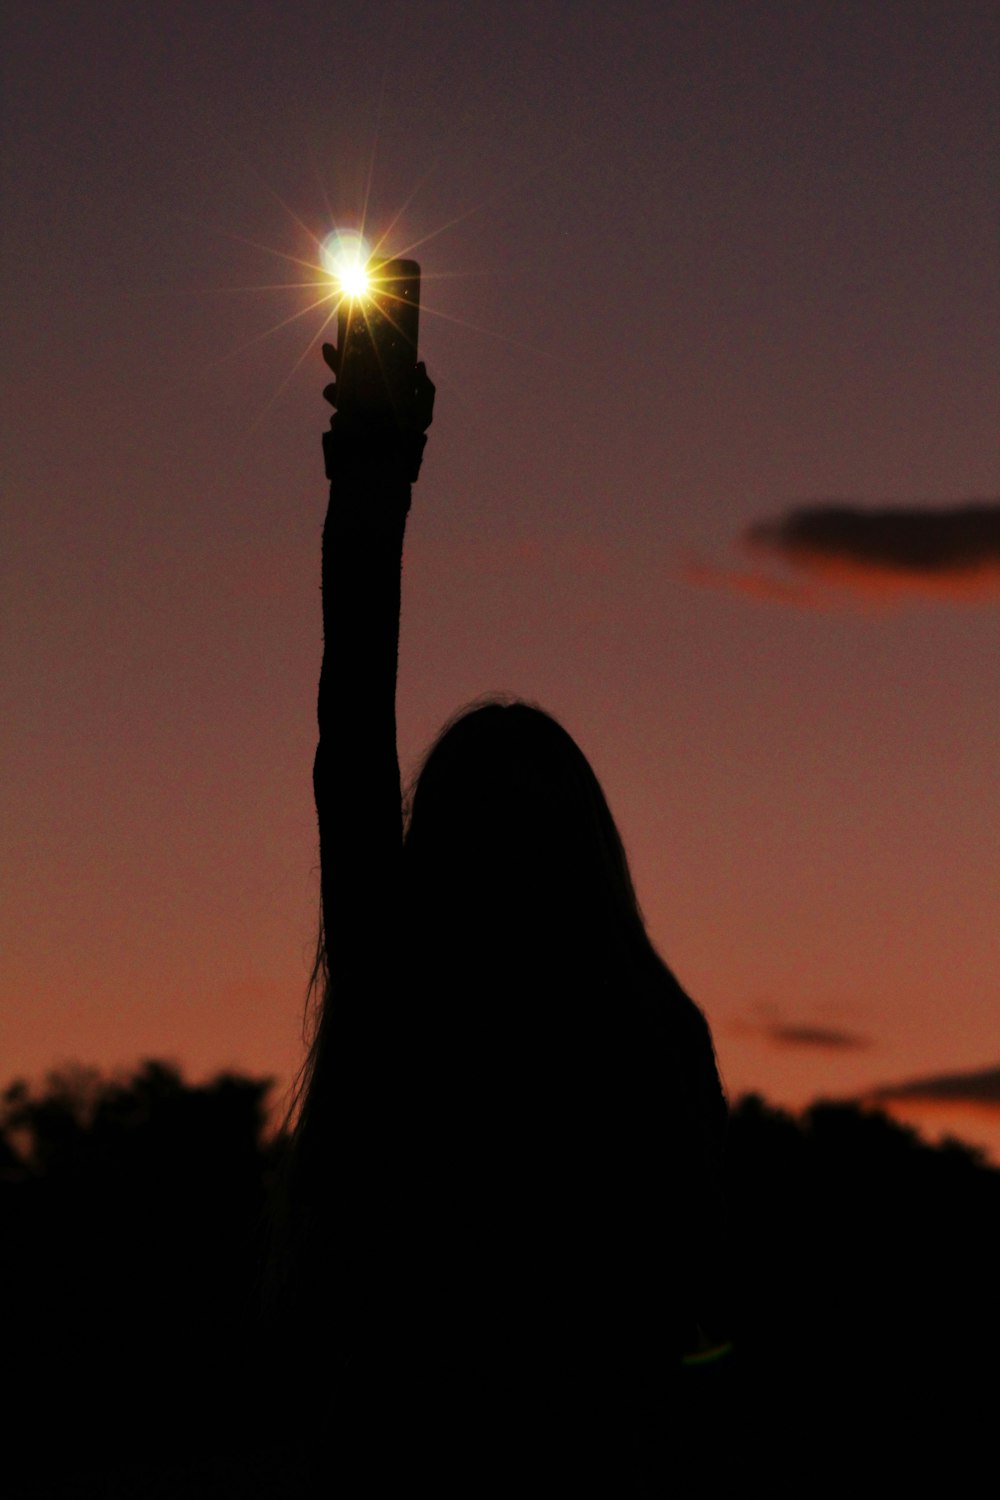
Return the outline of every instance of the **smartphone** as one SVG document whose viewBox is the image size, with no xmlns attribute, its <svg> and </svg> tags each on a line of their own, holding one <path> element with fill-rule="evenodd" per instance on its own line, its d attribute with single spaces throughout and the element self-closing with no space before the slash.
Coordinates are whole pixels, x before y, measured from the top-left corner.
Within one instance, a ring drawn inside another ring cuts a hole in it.
<svg viewBox="0 0 1000 1500">
<path fill-rule="evenodd" d="M 420 267 L 414 260 L 396 259 L 369 263 L 369 285 L 363 296 L 342 298 L 338 313 L 338 365 L 336 405 L 339 411 L 372 415 L 394 415 L 401 420 L 412 395 L 417 352 L 419 313 Z"/>
</svg>

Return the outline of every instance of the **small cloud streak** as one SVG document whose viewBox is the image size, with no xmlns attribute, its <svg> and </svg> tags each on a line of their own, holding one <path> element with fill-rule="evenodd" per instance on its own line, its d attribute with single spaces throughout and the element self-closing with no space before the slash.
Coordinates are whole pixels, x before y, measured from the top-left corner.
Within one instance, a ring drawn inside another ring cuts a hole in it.
<svg viewBox="0 0 1000 1500">
<path fill-rule="evenodd" d="M 1000 1065 L 986 1069 L 961 1073 L 932 1075 L 893 1085 L 886 1085 L 871 1091 L 865 1101 L 875 1103 L 966 1104 L 1000 1113 Z"/>
<path fill-rule="evenodd" d="M 779 562 L 799 576 L 778 579 L 765 573 L 690 563 L 685 571 L 688 582 L 800 608 L 829 608 L 846 599 L 877 607 L 909 598 L 971 604 L 1000 600 L 1000 502 L 990 500 L 946 507 L 868 509 L 846 501 L 817 502 L 794 507 L 778 518 L 758 521 L 744 530 L 740 546 L 753 557 Z"/>
<path fill-rule="evenodd" d="M 775 1045 L 782 1047 L 804 1047 L 828 1050 L 858 1050 L 868 1048 L 871 1044 L 871 1039 L 861 1034 L 839 1029 L 805 1025 L 774 1024 L 761 1029 L 764 1036 Z"/>
<path fill-rule="evenodd" d="M 807 1048 L 832 1051 L 862 1050 L 873 1046 L 872 1039 L 865 1034 L 840 1026 L 804 1021 L 799 1022 L 783 1019 L 777 1008 L 760 1002 L 755 1006 L 756 1018 L 733 1019 L 729 1027 L 734 1033 L 761 1040 L 778 1048 Z"/>
</svg>

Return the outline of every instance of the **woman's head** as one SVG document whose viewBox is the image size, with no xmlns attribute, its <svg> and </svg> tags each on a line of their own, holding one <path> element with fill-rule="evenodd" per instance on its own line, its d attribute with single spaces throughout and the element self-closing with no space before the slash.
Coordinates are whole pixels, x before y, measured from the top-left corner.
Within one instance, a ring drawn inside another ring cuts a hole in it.
<svg viewBox="0 0 1000 1500">
<path fill-rule="evenodd" d="M 560 944 L 570 935 L 584 944 L 633 937 L 642 925 L 623 847 L 598 779 L 575 741 L 549 714 L 523 701 L 491 700 L 467 708 L 449 722 L 427 755 L 408 799 L 404 862 L 407 901 L 419 925 L 444 937 L 447 932 L 514 945 L 543 941 L 546 934 Z"/>
</svg>

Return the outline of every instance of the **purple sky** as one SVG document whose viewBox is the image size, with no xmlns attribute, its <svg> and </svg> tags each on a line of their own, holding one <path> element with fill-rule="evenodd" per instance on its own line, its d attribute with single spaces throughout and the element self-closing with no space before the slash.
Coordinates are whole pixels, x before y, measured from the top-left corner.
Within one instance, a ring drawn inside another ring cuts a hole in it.
<svg viewBox="0 0 1000 1500">
<path fill-rule="evenodd" d="M 228 1064 L 288 1079 L 295 1066 L 319 894 L 310 778 L 320 637 L 318 577 L 324 407 L 315 241 L 336 224 L 365 227 L 392 253 L 413 249 L 424 268 L 423 348 L 439 403 L 408 534 L 399 724 L 405 770 L 455 706 L 492 688 L 519 692 L 556 712 L 592 759 L 620 822 L 653 938 L 711 1020 L 727 1085 L 790 1103 L 978 1072 L 1000 1061 L 998 974 L 998 456 L 997 8 L 971 2 L 570 4 L 93 3 L 7 1 L 3 26 L 4 505 L 3 510 L 3 1075 L 38 1074 L 69 1059 L 110 1067 L 171 1055 L 197 1076 Z M 1000 1148 L 1000 1099 L 974 1084 L 927 1116 Z M 915 518 L 892 516 L 881 554 L 868 547 L 869 511 L 935 512 L 935 557 L 914 562 Z M 948 551 L 971 500 L 971 555 Z"/>
</svg>

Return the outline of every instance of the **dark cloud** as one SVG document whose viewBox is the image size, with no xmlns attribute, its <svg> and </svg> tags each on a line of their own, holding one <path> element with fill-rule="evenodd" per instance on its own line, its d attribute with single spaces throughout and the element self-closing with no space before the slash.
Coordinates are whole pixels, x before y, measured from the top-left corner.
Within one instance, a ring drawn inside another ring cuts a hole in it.
<svg viewBox="0 0 1000 1500">
<path fill-rule="evenodd" d="M 837 609 L 846 603 L 878 610 L 908 597 L 966 604 L 989 603 L 1000 598 L 1000 501 L 990 500 L 945 507 L 865 507 L 846 501 L 814 502 L 793 507 L 782 516 L 753 523 L 742 533 L 741 546 L 757 559 L 768 559 L 794 571 L 791 577 L 691 560 L 682 575 L 691 583 L 762 601 L 811 610 Z"/>
<path fill-rule="evenodd" d="M 893 1085 L 887 1085 L 872 1091 L 867 1097 L 873 1102 L 885 1103 L 910 1101 L 928 1103 L 966 1103 L 1000 1110 L 1000 1065 L 981 1070 L 961 1073 L 933 1075 Z"/>
<path fill-rule="evenodd" d="M 748 548 L 769 553 L 807 570 L 830 563 L 915 575 L 937 575 L 1000 570 L 1000 502 L 972 502 L 952 507 L 866 509 L 844 501 L 815 503 L 793 508 L 777 519 L 757 522 L 746 530 L 742 539 Z"/>
<path fill-rule="evenodd" d="M 869 1038 L 860 1034 L 839 1029 L 805 1025 L 776 1024 L 764 1026 L 761 1032 L 774 1044 L 785 1047 L 809 1047 L 834 1050 L 845 1050 L 862 1049 L 871 1045 Z"/>
</svg>

